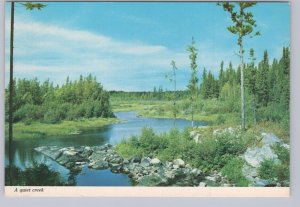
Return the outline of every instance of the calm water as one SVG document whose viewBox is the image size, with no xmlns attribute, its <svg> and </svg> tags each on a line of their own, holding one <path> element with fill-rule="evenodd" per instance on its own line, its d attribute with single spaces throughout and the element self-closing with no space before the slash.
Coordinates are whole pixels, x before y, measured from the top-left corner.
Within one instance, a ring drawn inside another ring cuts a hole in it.
<svg viewBox="0 0 300 207">
<path fill-rule="evenodd" d="M 163 132 L 167 131 L 173 127 L 173 119 L 162 119 L 139 117 L 138 118 L 135 112 L 118 112 L 114 114 L 124 122 L 117 124 L 113 124 L 87 131 L 83 131 L 83 133 L 78 135 L 71 135 L 59 137 L 55 137 L 40 139 L 18 140 L 14 141 L 14 150 L 13 154 L 14 164 L 22 169 L 32 166 L 34 162 L 37 163 L 45 163 L 52 169 L 59 172 L 65 181 L 69 179 L 75 179 L 78 186 L 126 186 L 131 185 L 131 182 L 127 175 L 113 173 L 109 170 L 94 170 L 86 167 L 77 175 L 70 175 L 69 170 L 47 157 L 32 150 L 36 147 L 41 146 L 59 146 L 63 147 L 72 146 L 89 146 L 102 145 L 106 143 L 117 144 L 121 139 L 130 137 L 132 135 L 138 135 L 144 126 L 152 127 L 157 132 Z M 182 129 L 191 125 L 191 121 L 176 119 L 176 127 Z M 6 149 L 5 163 L 8 164 L 8 154 Z M 204 125 L 204 122 L 196 122 L 195 125 Z"/>
</svg>

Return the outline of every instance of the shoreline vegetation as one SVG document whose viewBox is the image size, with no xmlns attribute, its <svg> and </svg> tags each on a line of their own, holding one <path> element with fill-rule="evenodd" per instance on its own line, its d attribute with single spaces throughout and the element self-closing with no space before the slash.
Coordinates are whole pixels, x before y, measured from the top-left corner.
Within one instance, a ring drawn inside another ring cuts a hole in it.
<svg viewBox="0 0 300 207">
<path fill-rule="evenodd" d="M 63 136 L 82 133 L 83 130 L 98 128 L 103 126 L 116 123 L 120 123 L 120 120 L 116 118 L 91 118 L 89 119 L 82 119 L 74 121 L 62 121 L 58 123 L 50 124 L 49 123 L 33 122 L 29 124 L 23 122 L 19 122 L 14 124 L 13 131 L 14 139 L 49 138 L 56 136 Z M 6 123 L 5 128 L 6 135 L 8 131 L 8 126 Z"/>
<path fill-rule="evenodd" d="M 128 101 L 130 100 L 123 100 L 123 101 L 112 99 L 111 101 L 113 112 L 120 112 L 137 111 L 139 117 L 140 116 L 150 118 L 166 118 L 171 119 L 173 118 L 172 109 L 172 101 L 162 100 L 144 100 L 140 101 L 136 100 Z M 214 128 L 218 128 L 223 129 L 229 127 L 238 127 L 240 124 L 240 118 L 238 112 L 225 113 L 213 113 L 212 111 L 219 109 L 220 110 L 225 105 L 221 106 L 223 103 L 218 103 L 218 100 L 203 100 L 202 105 L 212 108 L 206 110 L 206 112 L 199 113 L 194 115 L 194 121 L 199 121 L 206 122 L 210 126 Z M 246 124 L 247 128 L 247 131 L 251 131 L 272 132 L 277 136 L 282 139 L 282 142 L 289 143 L 289 139 L 290 135 L 289 128 L 285 129 L 281 127 L 280 123 L 278 123 L 266 120 L 258 121 L 255 129 L 253 124 Z M 176 119 L 183 119 L 191 121 L 191 115 L 188 111 L 182 110 L 178 112 Z M 178 106 L 186 104 L 184 100 L 177 101 Z"/>
<path fill-rule="evenodd" d="M 70 121 L 66 120 L 56 123 L 45 123 L 36 121 L 30 122 L 20 122 L 14 123 L 14 139 L 33 138 L 42 138 L 56 136 L 62 136 L 75 134 L 79 134 L 83 130 L 98 128 L 103 126 L 117 123 L 121 123 L 121 120 L 114 118 L 84 118 Z M 111 99 L 112 112 L 123 112 L 136 111 L 140 117 L 141 116 L 151 118 L 165 118 L 172 119 L 173 117 L 171 106 L 171 101 L 163 100 L 149 100 L 137 101 L 135 100 L 131 101 L 125 100 L 123 101 Z M 228 113 L 224 114 L 218 113 L 203 113 L 194 115 L 194 120 L 206 122 L 210 127 L 223 129 L 227 127 L 235 127 L 239 125 L 239 113 Z M 257 123 L 257 130 L 262 131 L 271 132 L 282 139 L 285 143 L 289 143 L 289 131 L 286 130 L 280 127 L 280 124 L 269 121 L 262 121 Z M 182 111 L 177 114 L 177 119 L 183 119 L 191 121 L 191 115 Z M 203 103 L 210 106 L 217 101 L 205 100 Z M 247 125 L 247 131 L 253 131 L 254 127 L 251 125 Z M 8 128 L 7 123 L 5 126 L 5 133 L 7 136 Z M 178 101 L 178 105 L 184 104 L 184 100 Z"/>
<path fill-rule="evenodd" d="M 159 134 L 150 128 L 143 128 L 138 136 L 133 136 L 123 140 L 116 146 L 116 153 L 127 160 L 137 156 L 168 162 L 179 159 L 207 175 L 215 172 L 225 176 L 233 186 L 245 187 L 250 186 L 289 186 L 289 127 L 289 122 L 286 105 L 280 105 L 275 101 L 269 101 L 269 105 L 257 107 L 257 118 L 252 112 L 252 99 L 245 101 L 247 118 L 246 123 L 246 131 L 241 130 L 239 112 L 240 108 L 238 96 L 229 97 L 215 96 L 210 96 L 206 98 L 198 98 L 191 109 L 191 102 L 188 91 L 178 91 L 178 96 L 174 105 L 174 91 L 132 92 L 113 91 L 107 92 L 90 76 L 78 82 L 67 81 L 66 85 L 54 89 L 51 85 L 49 87 L 54 101 L 50 106 L 46 99 L 39 103 L 35 103 L 32 99 L 35 95 L 29 92 L 24 96 L 17 96 L 20 104 L 16 112 L 18 116 L 14 124 L 14 139 L 47 138 L 81 133 L 81 131 L 121 122 L 112 112 L 136 111 L 138 116 L 157 118 L 184 119 L 191 121 L 191 127 L 188 127 L 182 132 L 175 128 L 167 132 Z M 32 81 L 20 80 L 17 85 L 19 90 L 27 83 L 31 84 L 33 88 L 42 89 L 41 85 L 36 79 Z M 207 123 L 207 127 L 192 126 L 193 121 L 203 121 Z M 85 94 L 77 93 L 81 84 L 85 85 L 86 90 Z M 274 113 L 277 106 L 279 110 L 279 114 Z M 52 116 L 51 110 L 58 112 Z M 239 93 L 236 86 L 233 92 Z M 267 146 L 270 139 L 273 143 Z M 96 108 L 99 103 L 103 107 Z M 208 185 L 206 180 L 202 185 Z M 44 97 L 41 91 L 40 97 Z M 6 135 L 8 129 L 6 124 Z M 255 117 L 256 122 L 252 122 Z M 256 155 L 260 155 L 258 160 Z"/>
</svg>

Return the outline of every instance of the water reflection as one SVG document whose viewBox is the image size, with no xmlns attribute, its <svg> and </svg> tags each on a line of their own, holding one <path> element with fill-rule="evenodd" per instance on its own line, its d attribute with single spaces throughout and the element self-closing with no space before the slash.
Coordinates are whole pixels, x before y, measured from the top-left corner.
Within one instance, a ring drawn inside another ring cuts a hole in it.
<svg viewBox="0 0 300 207">
<path fill-rule="evenodd" d="M 34 165 L 36 163 L 44 163 L 52 170 L 59 172 L 65 181 L 76 183 L 81 186 L 90 186 L 94 185 L 99 186 L 119 186 L 132 185 L 129 178 L 125 175 L 121 174 L 115 174 L 107 170 L 93 170 L 86 167 L 81 173 L 77 174 L 70 173 L 68 169 L 60 165 L 56 162 L 45 156 L 40 153 L 35 152 L 33 149 L 40 146 L 58 146 L 63 147 L 76 146 L 74 147 L 83 146 L 92 146 L 101 145 L 108 143 L 117 144 L 121 139 L 130 137 L 132 135 L 138 135 L 143 127 L 147 126 L 153 128 L 158 133 L 167 131 L 174 126 L 173 119 L 160 119 L 140 117 L 139 118 L 135 112 L 119 112 L 115 115 L 124 122 L 117 124 L 113 124 L 106 126 L 83 131 L 82 134 L 46 138 L 44 139 L 24 139 L 14 140 L 11 151 L 11 163 L 23 170 Z M 183 119 L 176 119 L 176 125 L 180 130 L 191 125 L 191 122 Z M 9 150 L 6 150 L 5 153 L 5 165 L 7 166 L 9 162 Z M 204 122 L 196 122 L 195 125 L 204 125 Z M 4 146 L 8 149 L 8 142 Z"/>
</svg>

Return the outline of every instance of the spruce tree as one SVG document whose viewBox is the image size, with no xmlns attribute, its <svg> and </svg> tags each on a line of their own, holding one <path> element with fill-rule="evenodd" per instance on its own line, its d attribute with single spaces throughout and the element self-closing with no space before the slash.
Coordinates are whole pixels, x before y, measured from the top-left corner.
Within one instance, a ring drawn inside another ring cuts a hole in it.
<svg viewBox="0 0 300 207">
<path fill-rule="evenodd" d="M 247 71 L 247 76 L 246 80 L 247 84 L 247 87 L 252 97 L 253 117 L 254 125 L 254 129 L 256 129 L 256 121 L 257 123 L 256 116 L 256 77 L 255 60 L 256 60 L 253 48 L 252 49 L 251 47 L 249 56 L 250 64 L 248 64 Z"/>
<path fill-rule="evenodd" d="M 268 54 L 266 50 L 264 53 L 264 58 L 259 65 L 257 79 L 257 88 L 258 102 L 259 102 L 261 106 L 265 106 L 266 107 L 269 101 L 269 88 L 268 84 L 269 66 Z"/>
<path fill-rule="evenodd" d="M 224 67 L 224 62 L 222 61 L 220 65 L 219 80 L 219 84 L 218 82 L 219 86 L 219 92 L 221 92 L 223 85 L 224 87 L 225 82 Z"/>
</svg>

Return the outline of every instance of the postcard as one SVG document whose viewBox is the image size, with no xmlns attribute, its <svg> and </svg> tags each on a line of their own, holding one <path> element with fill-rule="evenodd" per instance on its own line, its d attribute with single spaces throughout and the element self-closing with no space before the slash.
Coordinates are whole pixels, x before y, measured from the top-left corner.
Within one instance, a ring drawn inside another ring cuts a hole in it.
<svg viewBox="0 0 300 207">
<path fill-rule="evenodd" d="M 5 195 L 15 197 L 80 196 L 121 197 L 289 197 L 290 180 L 290 4 L 286 2 L 69 2 L 21 2 L 7 1 L 5 23 Z"/>
</svg>

